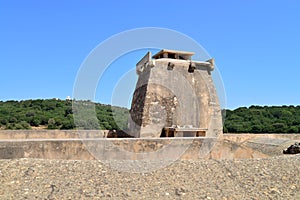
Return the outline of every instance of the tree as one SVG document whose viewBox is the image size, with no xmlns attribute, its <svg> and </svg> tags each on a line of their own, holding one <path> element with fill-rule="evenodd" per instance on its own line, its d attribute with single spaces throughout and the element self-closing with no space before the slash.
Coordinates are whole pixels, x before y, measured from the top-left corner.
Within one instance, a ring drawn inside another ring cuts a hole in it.
<svg viewBox="0 0 300 200">
<path fill-rule="evenodd" d="M 55 119 L 54 118 L 50 118 L 48 121 L 48 127 L 46 128 L 51 129 L 57 129 L 58 127 L 56 125 Z"/>
<path fill-rule="evenodd" d="M 62 122 L 62 125 L 60 129 L 65 130 L 74 129 L 75 128 L 75 124 L 74 124 L 73 120 L 66 120 Z"/>
<path fill-rule="evenodd" d="M 41 123 L 40 119 L 36 117 L 34 119 L 33 117 L 30 121 L 30 125 L 33 126 L 38 127 Z"/>
</svg>

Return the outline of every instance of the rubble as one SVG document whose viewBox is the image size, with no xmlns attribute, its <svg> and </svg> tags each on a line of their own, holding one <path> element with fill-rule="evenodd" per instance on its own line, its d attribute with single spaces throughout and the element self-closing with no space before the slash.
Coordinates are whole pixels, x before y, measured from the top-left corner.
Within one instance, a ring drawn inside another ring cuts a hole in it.
<svg viewBox="0 0 300 200">
<path fill-rule="evenodd" d="M 287 148 L 288 149 L 283 150 L 283 154 L 296 154 L 300 153 L 300 142 L 297 143 L 296 141 L 296 143 Z"/>
</svg>

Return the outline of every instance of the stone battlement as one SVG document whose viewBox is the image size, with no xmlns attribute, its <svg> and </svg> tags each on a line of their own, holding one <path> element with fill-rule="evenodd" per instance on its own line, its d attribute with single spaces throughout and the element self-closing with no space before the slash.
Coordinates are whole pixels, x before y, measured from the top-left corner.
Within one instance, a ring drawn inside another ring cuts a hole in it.
<svg viewBox="0 0 300 200">
<path fill-rule="evenodd" d="M 190 73 L 191 72 L 196 69 L 197 70 L 201 70 L 213 71 L 215 63 L 213 58 L 206 61 L 197 61 L 191 60 L 191 56 L 195 53 L 191 52 L 186 52 L 170 50 L 164 50 L 166 49 L 162 50 L 158 53 L 153 56 L 151 56 L 151 52 L 148 52 L 136 65 L 136 71 L 139 76 L 142 72 L 148 70 L 152 67 L 156 67 L 159 62 L 158 66 L 162 65 L 166 65 L 168 70 L 172 70 L 175 67 L 182 67 L 186 68 L 186 66 Z"/>
</svg>

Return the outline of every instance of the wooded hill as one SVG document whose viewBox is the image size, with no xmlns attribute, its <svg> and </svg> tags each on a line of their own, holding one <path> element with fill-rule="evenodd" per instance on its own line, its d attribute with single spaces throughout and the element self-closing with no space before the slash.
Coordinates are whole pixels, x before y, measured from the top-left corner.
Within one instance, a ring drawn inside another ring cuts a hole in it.
<svg viewBox="0 0 300 200">
<path fill-rule="evenodd" d="M 237 133 L 300 133 L 300 106 L 250 106 L 249 108 L 245 107 L 241 107 L 237 109 L 233 110 L 226 110 L 226 115 L 224 127 L 224 132 Z"/>
<path fill-rule="evenodd" d="M 73 115 L 73 111 L 77 111 L 81 105 L 84 111 L 86 105 L 94 105 L 98 122 L 94 120 L 96 118 L 91 116 L 89 112 L 88 120 L 84 120 L 76 119 L 77 128 L 86 129 L 121 130 L 127 127 L 127 123 L 128 109 L 120 107 L 110 107 L 112 106 L 96 103 L 92 103 L 89 101 L 76 101 L 76 105 L 74 109 L 72 109 L 72 101 L 66 100 L 47 99 L 47 100 L 40 99 L 36 100 L 12 101 L 0 102 L 0 129 L 29 129 L 39 127 L 43 127 L 49 129 L 74 129 L 75 127 Z"/>
<path fill-rule="evenodd" d="M 76 101 L 76 106 L 72 110 L 72 101 L 51 99 L 40 99 L 36 100 L 12 101 L 0 102 L 0 129 L 30 129 L 35 128 L 58 129 L 75 129 L 75 125 L 74 121 L 73 112 L 77 112 L 78 109 L 83 108 L 84 111 L 84 106 L 93 104 L 95 107 L 96 117 L 93 117 L 93 113 L 88 112 L 84 113 L 83 120 L 76 119 L 76 128 L 83 129 L 90 129 L 123 130 L 127 128 L 128 113 L 129 112 L 127 108 L 118 107 L 97 103 L 93 103 L 89 101 Z M 224 126 L 224 133 L 300 133 L 300 106 L 252 106 L 248 108 L 243 107 L 233 110 L 225 110 L 226 116 Z M 87 121 L 85 117 L 89 118 Z"/>
</svg>

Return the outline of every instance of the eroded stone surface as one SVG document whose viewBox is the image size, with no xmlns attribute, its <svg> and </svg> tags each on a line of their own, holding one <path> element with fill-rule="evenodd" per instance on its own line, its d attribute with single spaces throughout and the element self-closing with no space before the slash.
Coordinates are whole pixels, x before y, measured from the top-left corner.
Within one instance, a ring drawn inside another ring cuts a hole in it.
<svg viewBox="0 0 300 200">
<path fill-rule="evenodd" d="M 207 130 L 206 137 L 216 137 L 222 134 L 222 120 L 219 102 L 211 75 L 214 65 L 213 59 L 204 62 L 200 61 L 193 61 L 190 59 L 193 54 L 192 52 L 184 52 L 168 50 L 163 50 L 151 58 L 151 52 L 147 53 L 137 64 L 136 70 L 139 77 L 133 97 L 130 113 L 132 118 L 129 121 L 129 128 L 133 137 L 155 138 L 160 137 L 163 128 L 175 126 L 182 127 L 187 126 Z"/>
</svg>

